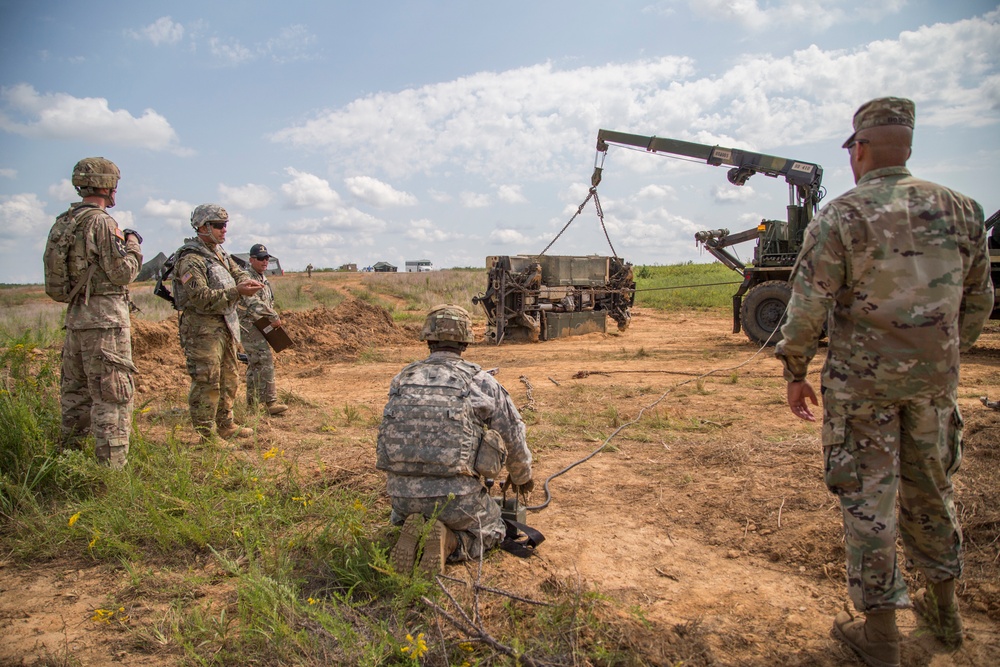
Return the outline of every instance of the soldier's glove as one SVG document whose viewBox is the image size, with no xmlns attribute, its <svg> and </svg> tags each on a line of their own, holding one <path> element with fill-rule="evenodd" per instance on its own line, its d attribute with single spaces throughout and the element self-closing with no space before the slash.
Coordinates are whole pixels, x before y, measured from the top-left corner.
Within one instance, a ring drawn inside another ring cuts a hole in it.
<svg viewBox="0 0 1000 667">
<path fill-rule="evenodd" d="M 127 240 L 128 235 L 135 235 L 137 242 L 141 245 L 143 241 L 142 237 L 137 231 L 130 229 L 124 229 L 123 234 Z"/>
<path fill-rule="evenodd" d="M 513 485 L 514 491 L 525 495 L 530 494 L 534 487 L 534 480 L 529 478 L 525 483 L 518 485 L 517 484 Z"/>
</svg>

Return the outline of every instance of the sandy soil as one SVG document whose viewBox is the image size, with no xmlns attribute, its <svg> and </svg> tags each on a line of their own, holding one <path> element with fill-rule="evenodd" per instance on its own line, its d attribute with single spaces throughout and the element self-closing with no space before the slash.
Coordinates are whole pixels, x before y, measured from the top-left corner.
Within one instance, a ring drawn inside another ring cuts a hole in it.
<svg viewBox="0 0 1000 667">
<path fill-rule="evenodd" d="M 630 644 L 650 664 L 671 664 L 686 656 L 686 665 L 858 665 L 851 653 L 829 637 L 831 618 L 847 601 L 838 503 L 823 487 L 818 425 L 798 421 L 786 408 L 779 366 L 767 349 L 762 354 L 721 315 L 636 310 L 629 330 L 533 344 L 471 347 L 466 357 L 496 372 L 526 417 L 538 480 L 546 479 L 592 453 L 619 426 L 646 412 L 638 423 L 623 428 L 598 455 L 550 480 L 551 503 L 527 517 L 547 538 L 534 557 L 522 560 L 500 552 L 487 559 L 483 578 L 530 597 L 543 597 L 554 585 L 592 588 L 618 603 L 635 631 Z M 308 474 L 337 477 L 366 489 L 385 484 L 374 468 L 374 429 L 367 417 L 380 414 L 391 377 L 406 363 L 425 355 L 413 328 L 397 328 L 381 309 L 351 300 L 334 310 L 288 315 L 286 323 L 299 346 L 278 356 L 279 387 L 294 403 L 288 415 L 260 422 L 256 440 L 241 453 L 249 456 L 279 444 Z M 984 408 L 978 397 L 1000 398 L 1000 327 L 992 323 L 976 349 L 964 359 L 960 399 L 966 420 L 966 458 L 956 483 L 967 538 L 967 573 L 959 593 L 968 632 L 963 649 L 947 653 L 907 610 L 900 614 L 904 665 L 1000 665 L 1000 487 L 997 474 L 1000 413 Z M 123 571 L 73 562 L 0 567 L 0 664 L 29 664 L 67 654 L 83 664 L 172 665 L 178 656 L 135 653 L 117 632 L 90 621 L 94 610 L 127 585 Z M 135 354 L 142 376 L 139 392 L 154 403 L 139 425 L 156 436 L 156 414 L 184 406 L 187 382 L 173 322 L 137 325 Z M 132 624 L 149 623 L 156 608 L 130 607 Z M 457 565 L 448 574 L 462 578 L 475 576 L 473 569 Z M 538 486 L 530 501 L 542 505 L 547 494 Z M 346 410 L 359 411 L 366 419 L 345 419 Z M 908 573 L 913 590 L 920 581 Z"/>
</svg>

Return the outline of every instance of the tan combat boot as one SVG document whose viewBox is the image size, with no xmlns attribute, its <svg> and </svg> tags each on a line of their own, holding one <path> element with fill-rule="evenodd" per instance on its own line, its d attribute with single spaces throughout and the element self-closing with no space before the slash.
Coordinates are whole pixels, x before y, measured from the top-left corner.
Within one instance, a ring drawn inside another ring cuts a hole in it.
<svg viewBox="0 0 1000 667">
<path fill-rule="evenodd" d="M 900 667 L 900 656 L 899 635 L 896 623 L 896 610 L 868 611 L 863 619 L 854 617 L 850 612 L 844 611 L 838 613 L 834 620 L 832 635 L 849 646 L 863 662 L 871 667 Z"/>
<path fill-rule="evenodd" d="M 390 554 L 390 558 L 396 573 L 407 577 L 412 576 L 417 554 L 420 538 L 424 527 L 425 519 L 421 514 L 411 514 L 406 517 L 400 534 Z"/>
<path fill-rule="evenodd" d="M 938 583 L 930 583 L 927 588 L 920 589 L 913 597 L 913 604 L 915 612 L 921 617 L 940 641 L 947 646 L 953 648 L 959 648 L 963 641 L 963 626 L 955 593 L 956 580 L 953 579 Z"/>
<path fill-rule="evenodd" d="M 429 577 L 444 572 L 447 559 L 458 545 L 458 539 L 454 532 L 449 529 L 440 521 L 435 521 L 426 539 L 419 563 L 419 569 Z"/>
<path fill-rule="evenodd" d="M 218 436 L 224 439 L 239 438 L 246 438 L 253 435 L 253 429 L 247 427 L 243 427 L 234 423 L 224 426 L 218 425 Z"/>
<path fill-rule="evenodd" d="M 268 403 L 266 407 L 268 413 L 273 416 L 281 414 L 285 412 L 289 409 L 287 405 L 282 403 L 278 401 L 273 401 L 275 402 Z"/>
</svg>

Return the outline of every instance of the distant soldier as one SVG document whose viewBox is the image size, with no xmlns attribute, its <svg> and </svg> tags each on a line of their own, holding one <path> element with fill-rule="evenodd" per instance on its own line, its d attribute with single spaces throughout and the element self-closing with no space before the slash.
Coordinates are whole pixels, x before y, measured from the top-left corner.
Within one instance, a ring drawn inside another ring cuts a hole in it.
<svg viewBox="0 0 1000 667">
<path fill-rule="evenodd" d="M 211 440 L 214 426 L 221 438 L 244 437 L 252 436 L 252 429 L 235 425 L 233 409 L 238 387 L 237 352 L 240 345 L 240 328 L 236 305 L 241 296 L 253 296 L 265 286 L 251 277 L 221 247 L 225 240 L 229 216 L 225 209 L 215 203 L 196 206 L 191 217 L 191 226 L 198 232 L 196 237 L 188 238 L 177 252 L 172 284 L 176 308 L 181 311 L 179 318 L 180 343 L 185 353 L 188 372 L 191 377 L 189 408 L 192 425 L 203 441 Z"/>
<path fill-rule="evenodd" d="M 377 468 L 387 472 L 387 491 L 392 503 L 391 522 L 404 525 L 390 556 L 397 572 L 410 576 L 416 563 L 425 574 L 443 572 L 445 563 L 475 559 L 505 538 L 505 527 L 498 504 L 489 496 L 482 480 L 497 478 L 506 462 L 515 493 L 529 493 L 533 487 L 530 452 L 525 439 L 525 425 L 505 389 L 488 373 L 460 356 L 473 339 L 470 315 L 458 305 L 435 306 L 428 314 L 420 338 L 428 342 L 430 357 L 407 366 L 392 380 L 377 440 Z M 424 530 L 425 521 L 434 518 L 433 526 Z M 420 537 L 426 532 L 422 553 Z"/>
<path fill-rule="evenodd" d="M 120 230 L 115 220 L 105 210 L 114 206 L 120 171 L 114 163 L 102 157 L 81 159 L 73 168 L 72 183 L 83 200 L 58 217 L 50 232 L 43 257 L 47 295 L 68 305 L 65 321 L 66 335 L 62 353 L 61 388 L 62 437 L 64 447 L 76 448 L 89 431 L 94 434 L 96 459 L 118 470 L 127 464 L 136 370 L 131 357 L 129 284 L 134 280 L 142 264 L 141 236 L 132 230 Z"/>
<path fill-rule="evenodd" d="M 862 619 L 842 610 L 834 619 L 833 632 L 869 665 L 900 665 L 896 610 L 910 607 L 907 587 L 897 563 L 897 496 L 899 506 L 898 525 L 907 560 L 922 571 L 928 586 L 916 592 L 912 604 L 942 642 L 954 647 L 963 641 L 955 584 L 962 573 L 962 534 L 951 480 L 962 459 L 962 421 L 957 402 L 960 353 L 972 347 L 990 313 L 993 301 L 982 209 L 978 203 L 948 188 L 913 177 L 905 166 L 911 152 L 915 110 L 912 100 L 882 97 L 863 104 L 854 115 L 854 132 L 845 143 L 857 186 L 827 205 L 809 225 L 792 276 L 793 291 L 776 355 L 784 364 L 789 408 L 798 418 L 815 419 L 807 403 L 817 404 L 817 396 L 805 376 L 825 324 L 829 321 L 829 349 L 822 377 L 825 478 L 829 490 L 839 497 L 845 530 L 848 592 Z"/>
<path fill-rule="evenodd" d="M 278 401 L 275 379 L 274 359 L 272 349 L 260 330 L 254 324 L 262 317 L 267 317 L 273 326 L 277 327 L 281 324 L 279 316 L 274 309 L 274 294 L 266 275 L 270 256 L 266 247 L 261 244 L 254 244 L 249 252 L 250 277 L 264 286 L 256 295 L 242 297 L 238 305 L 241 329 L 242 343 L 248 358 L 246 377 L 247 387 L 247 403 L 251 408 L 263 404 L 270 415 L 277 415 L 287 411 L 288 406 Z"/>
<path fill-rule="evenodd" d="M 313 265 L 311 263 L 307 265 L 307 278 L 311 278 L 311 273 L 313 269 Z"/>
</svg>

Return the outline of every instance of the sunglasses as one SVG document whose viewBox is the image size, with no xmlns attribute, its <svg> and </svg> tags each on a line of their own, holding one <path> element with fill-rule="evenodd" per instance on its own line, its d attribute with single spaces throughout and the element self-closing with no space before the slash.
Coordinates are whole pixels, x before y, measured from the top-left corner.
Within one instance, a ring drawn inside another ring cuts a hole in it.
<svg viewBox="0 0 1000 667">
<path fill-rule="evenodd" d="M 870 143 L 870 140 L 864 139 L 857 139 L 847 144 L 846 148 L 849 152 L 856 144 L 866 144 Z"/>
<path fill-rule="evenodd" d="M 220 221 L 214 221 L 209 223 L 212 228 L 218 230 L 226 229 L 228 223 Z"/>
</svg>

